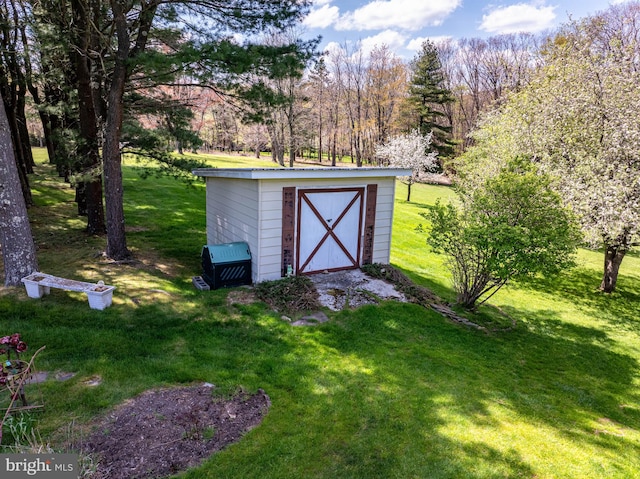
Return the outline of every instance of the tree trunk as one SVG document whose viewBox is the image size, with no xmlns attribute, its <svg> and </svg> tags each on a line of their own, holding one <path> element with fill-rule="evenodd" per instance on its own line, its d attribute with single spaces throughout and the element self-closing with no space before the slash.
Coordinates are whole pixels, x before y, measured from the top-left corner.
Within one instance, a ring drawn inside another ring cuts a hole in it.
<svg viewBox="0 0 640 479">
<path fill-rule="evenodd" d="M 106 252 L 107 256 L 115 260 L 127 259 L 130 255 L 126 243 L 124 209 L 123 202 L 123 186 L 121 166 L 120 142 L 123 119 L 123 99 L 127 74 L 127 62 L 129 55 L 129 38 L 125 13 L 117 0 L 111 0 L 118 39 L 118 49 L 116 55 L 114 69 L 109 90 L 103 150 L 103 159 L 107 230 L 107 245 Z"/>
<path fill-rule="evenodd" d="M 5 277 L 5 286 L 16 286 L 20 284 L 22 278 L 38 270 L 35 246 L 29 222 L 25 200 L 21 189 L 17 166 L 12 145 L 11 133 L 3 102 L 0 97 L 0 241 L 3 256 Z"/>
<path fill-rule="evenodd" d="M 337 146 L 337 127 L 334 131 L 332 146 L 331 151 L 331 166 L 335 167 L 336 166 L 337 152 L 336 150 Z"/>
<path fill-rule="evenodd" d="M 91 84 L 90 60 L 87 55 L 92 37 L 89 25 L 89 6 L 77 0 L 73 0 L 72 4 L 77 31 L 76 33 L 77 47 L 73 54 L 78 84 L 79 126 L 80 136 L 82 140 L 79 146 L 79 156 L 82 162 L 80 169 L 84 178 L 77 191 L 82 197 L 78 203 L 80 213 L 84 210 L 87 215 L 87 233 L 92 234 L 101 234 L 106 231 L 104 211 L 102 197 L 102 175 L 100 171 L 100 159 L 98 143 L 98 129 L 96 112 Z"/>
<path fill-rule="evenodd" d="M 25 155 L 30 155 L 30 147 L 28 153 L 25 150 L 25 144 L 28 145 L 28 133 L 26 140 L 24 136 L 26 132 L 26 119 L 24 111 L 26 88 L 20 55 L 21 50 L 18 44 L 20 38 L 18 23 L 19 15 L 16 4 L 4 2 L 4 8 L 0 10 L 0 48 L 2 52 L 0 80 L 0 88 L 3 99 L 3 109 L 12 140 L 7 145 L 13 145 L 11 154 L 18 167 L 19 176 L 25 201 L 28 206 L 32 204 L 31 193 L 28 182 Z"/>
<path fill-rule="evenodd" d="M 605 251 L 604 268 L 604 273 L 600 288 L 604 293 L 610 293 L 614 291 L 616 286 L 619 269 L 623 259 L 627 252 L 627 249 L 623 247 L 606 245 Z"/>
<path fill-rule="evenodd" d="M 272 160 L 277 163 L 281 166 L 284 166 L 284 133 L 281 129 L 281 127 L 274 122 L 268 125 L 268 130 L 271 141 L 272 147 Z"/>
<path fill-rule="evenodd" d="M 408 182 L 407 184 L 408 188 L 407 193 L 407 202 L 410 202 L 411 190 L 411 182 Z"/>
<path fill-rule="evenodd" d="M 123 184 L 121 166 L 121 157 L 119 143 L 123 118 L 122 103 L 125 80 L 123 73 L 117 71 L 125 69 L 124 63 L 116 66 L 112 80 L 109 96 L 103 153 L 107 231 L 107 256 L 116 260 L 126 259 L 130 254 L 127 248 L 125 232 L 125 224 L 123 200 Z"/>
<path fill-rule="evenodd" d="M 64 125 L 62 116 L 56 113 L 46 112 L 47 125 L 44 129 L 47 143 L 47 148 L 49 159 L 49 163 L 56 166 L 56 170 L 60 176 L 62 176 L 64 151 L 63 145 L 60 139 L 60 133 Z M 42 88 L 45 90 L 45 104 L 56 104 L 57 100 L 54 89 L 46 85 Z"/>
<path fill-rule="evenodd" d="M 294 140 L 290 140 L 289 165 L 289 167 L 293 169 L 295 161 L 296 155 L 296 148 Z"/>
<path fill-rule="evenodd" d="M 26 205 L 31 206 L 33 201 L 24 160 L 24 145 L 20 135 L 20 131 L 18 125 L 18 119 L 16 114 L 17 102 L 17 96 L 15 92 L 11 92 L 11 87 L 4 90 L 9 92 L 10 98 L 8 102 L 3 101 L 3 110 L 7 120 L 7 124 L 12 140 L 8 145 L 12 150 L 12 156 L 16 164 L 22 191 Z"/>
<path fill-rule="evenodd" d="M 319 145 L 317 157 L 319 163 L 322 164 L 323 154 L 323 146 L 322 129 L 322 125 L 321 120 L 320 118 L 319 133 Z"/>
<path fill-rule="evenodd" d="M 23 157 L 24 169 L 27 174 L 32 174 L 33 172 L 34 161 L 32 153 L 29 132 L 27 127 L 26 110 L 26 96 L 27 92 L 23 73 L 20 77 L 21 84 L 18 93 L 16 108 L 17 108 L 16 116 L 17 126 L 19 137 L 22 144 L 21 147 Z M 29 188 L 29 197 L 31 196 Z"/>
<path fill-rule="evenodd" d="M 85 187 L 85 182 L 77 182 L 75 188 L 75 197 L 74 201 L 76 202 L 77 206 L 77 212 L 79 216 L 87 216 L 87 205 Z"/>
<path fill-rule="evenodd" d="M 150 30 L 159 1 L 151 1 L 144 3 L 135 22 L 137 30 L 134 46 L 130 47 L 132 38 L 130 33 L 127 15 L 134 5 L 122 0 L 110 0 L 118 45 L 115 57 L 115 62 L 108 94 L 108 102 L 106 111 L 105 134 L 103 149 L 103 160 L 107 227 L 107 256 L 116 260 L 127 259 L 130 255 L 126 243 L 120 146 L 121 133 L 124 115 L 123 97 L 130 70 L 135 64 L 135 57 L 145 50 Z"/>
<path fill-rule="evenodd" d="M 52 140 L 51 120 L 49 114 L 45 112 L 40 104 L 38 104 L 39 114 L 40 119 L 43 127 L 44 137 L 44 141 L 47 151 L 48 155 L 49 163 L 53 163 L 55 155 L 54 144 Z"/>
</svg>

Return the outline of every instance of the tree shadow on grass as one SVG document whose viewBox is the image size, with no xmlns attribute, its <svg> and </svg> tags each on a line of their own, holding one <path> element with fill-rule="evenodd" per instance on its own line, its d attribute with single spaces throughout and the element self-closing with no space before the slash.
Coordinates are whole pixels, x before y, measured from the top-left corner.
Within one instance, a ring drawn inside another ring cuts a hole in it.
<svg viewBox="0 0 640 479">
<path fill-rule="evenodd" d="M 289 413 L 296 424 L 290 434 L 304 429 L 314 438 L 311 442 L 317 450 L 312 454 L 319 454 L 312 470 L 299 470 L 299 477 L 365 478 L 414 477 L 445 478 L 471 478 L 492 477 L 487 471 L 501 477 L 534 477 L 533 470 L 514 450 L 502 451 L 480 441 L 460 442 L 446 433 L 448 423 L 443 410 L 459 408 L 473 411 L 479 421 L 492 421 L 476 401 L 456 401 L 457 390 L 462 396 L 469 385 L 459 380 L 459 372 L 456 362 L 426 354 L 419 331 L 408 334 L 403 326 L 393 324 L 393 313 L 398 304 L 379 307 L 364 307 L 355 312 L 345 312 L 337 321 L 304 331 L 305 341 L 320 351 L 331 351 L 319 363 L 314 376 L 309 378 L 311 401 L 316 406 L 299 416 Z M 274 440 L 271 445 L 278 450 L 278 461 L 291 462 L 292 451 L 303 450 L 309 446 L 289 439 L 283 445 Z M 323 428 L 315 427 L 319 423 L 324 424 Z M 443 375 L 447 380 L 435 379 Z M 403 305 L 411 310 L 415 306 Z"/>
<path fill-rule="evenodd" d="M 390 302 L 332 315 L 332 320 L 314 328 L 293 328 L 260 305 L 226 306 L 224 290 L 195 294 L 191 309 L 182 304 L 142 305 L 136 308 L 115 305 L 100 313 L 71 303 L 35 302 L 0 302 L 4 327 L 19 327 L 34 344 L 47 343 L 46 367 L 79 367 L 79 379 L 43 386 L 57 404 L 45 412 L 51 421 L 66 416 L 87 417 L 146 389 L 160 385 L 209 381 L 228 393 L 239 387 L 252 391 L 261 386 L 272 399 L 272 407 L 264 423 L 228 451 L 215 457 L 206 465 L 185 474 L 187 478 L 216 477 L 268 478 L 299 477 L 356 478 L 420 477 L 439 478 L 531 477 L 550 470 L 526 460 L 516 437 L 512 448 L 482 439 L 487 431 L 500 435 L 501 421 L 494 408 L 514 411 L 525 423 L 551 428 L 578 445 L 588 443 L 615 454 L 623 446 L 639 453 L 637 446 L 625 438 L 593 433 L 593 418 L 606 418 L 624 427 L 639 428 L 637 414 L 619 407 L 619 398 L 632 405 L 637 399 L 631 386 L 637 365 L 635 359 L 609 351 L 601 332 L 562 323 L 551 310 L 527 318 L 545 325 L 546 329 L 519 328 L 512 332 L 488 335 L 452 325 L 436 313 L 415 305 Z M 82 385 L 83 376 L 99 374 L 105 381 L 95 390 Z"/>
<path fill-rule="evenodd" d="M 396 305 L 383 305 L 376 309 L 366 308 L 342 315 L 341 330 L 336 326 L 323 339 L 345 354 L 353 354 L 368 365 L 374 375 L 382 378 L 380 389 L 390 390 L 388 401 L 394 396 L 409 398 L 409 407 L 423 428 L 420 434 L 432 436 L 422 444 L 425 449 L 447 450 L 448 454 L 436 454 L 430 459 L 443 471 L 452 471 L 435 477 L 474 477 L 475 464 L 486 462 L 487 469 L 496 466 L 508 477 L 519 475 L 533 477 L 536 467 L 522 459 L 519 452 L 527 445 L 517 443 L 512 451 L 499 450 L 482 440 L 455 441 L 446 433 L 449 423 L 455 428 L 462 420 L 474 428 L 500 431 L 501 425 L 493 412 L 496 405 L 514 412 L 527 424 L 545 428 L 570 439 L 577 449 L 582 444 L 599 448 L 614 455 L 627 448 L 640 452 L 638 445 L 628 434 L 614 437 L 607 432 L 600 435 L 597 421 L 611 421 L 620 430 L 639 430 L 640 423 L 636 408 L 623 408 L 624 404 L 637 404 L 640 399 L 634 387 L 638 365 L 637 359 L 610 350 L 608 337 L 599 330 L 564 323 L 549 310 L 527 318 L 543 326 L 535 329 L 522 328 L 506 333 L 486 335 L 448 324 L 434 313 L 415 310 L 412 320 L 407 314 L 401 317 L 412 324 L 400 324 Z M 380 397 L 378 390 L 370 390 L 364 396 Z"/>
<path fill-rule="evenodd" d="M 397 265 L 392 266 L 401 272 L 417 285 L 427 288 L 433 292 L 445 301 L 451 302 L 455 302 L 455 293 L 451 287 L 443 286 L 442 284 L 422 275 L 415 273 L 416 272 Z"/>
<path fill-rule="evenodd" d="M 583 267 L 576 267 L 563 273 L 555 278 L 547 278 L 537 277 L 515 284 L 513 288 L 527 288 L 553 296 L 561 296 L 563 300 L 571 302 L 579 310 L 586 310 L 603 322 L 605 321 L 620 330 L 640 333 L 640 318 L 638 314 L 638 306 L 640 302 L 640 291 L 633 288 L 640 283 L 640 277 L 630 272 L 621 272 L 616 290 L 612 293 L 604 293 L 598 289 L 600 278 L 594 275 L 594 270 Z"/>
<path fill-rule="evenodd" d="M 411 201 L 412 202 L 408 202 L 405 200 L 399 200 L 400 205 L 401 204 L 410 206 L 419 210 L 430 210 L 434 208 L 434 205 L 432 204 L 423 203 Z"/>
</svg>

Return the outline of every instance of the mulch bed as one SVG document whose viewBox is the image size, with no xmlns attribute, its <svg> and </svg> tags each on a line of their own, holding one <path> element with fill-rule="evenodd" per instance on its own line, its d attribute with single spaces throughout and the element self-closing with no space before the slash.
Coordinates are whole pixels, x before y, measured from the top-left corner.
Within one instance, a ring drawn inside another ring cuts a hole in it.
<svg viewBox="0 0 640 479">
<path fill-rule="evenodd" d="M 92 434 L 77 447 L 85 454 L 90 454 L 98 461 L 97 472 L 90 477 L 102 479 L 124 479 L 157 478 L 171 475 L 198 465 L 213 453 L 238 440 L 248 431 L 260 424 L 271 404 L 268 395 L 261 390 L 252 395 L 241 393 L 229 399 L 215 398 L 212 394 L 212 385 L 154 390 L 148 391 L 116 408 L 99 421 Z"/>
</svg>

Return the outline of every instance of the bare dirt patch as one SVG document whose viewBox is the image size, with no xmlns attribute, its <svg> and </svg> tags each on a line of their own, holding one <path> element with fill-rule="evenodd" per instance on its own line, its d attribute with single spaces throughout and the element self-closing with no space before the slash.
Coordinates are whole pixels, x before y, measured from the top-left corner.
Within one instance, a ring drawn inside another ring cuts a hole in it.
<svg viewBox="0 0 640 479">
<path fill-rule="evenodd" d="M 77 447 L 87 454 L 94 456 L 98 460 L 97 472 L 91 477 L 99 479 L 136 479 L 165 477 L 198 465 L 213 453 L 238 440 L 247 432 L 261 423 L 270 406 L 270 399 L 262 389 L 252 395 L 240 393 L 230 398 L 217 398 L 212 395 L 212 385 L 205 384 L 191 387 L 163 389 L 148 391 L 116 408 L 98 421 L 92 433 Z"/>
<path fill-rule="evenodd" d="M 242 288 L 230 291 L 227 296 L 227 304 L 230 306 L 238 304 L 245 305 L 252 304 L 258 300 L 255 294 L 251 289 L 247 288 Z"/>
</svg>

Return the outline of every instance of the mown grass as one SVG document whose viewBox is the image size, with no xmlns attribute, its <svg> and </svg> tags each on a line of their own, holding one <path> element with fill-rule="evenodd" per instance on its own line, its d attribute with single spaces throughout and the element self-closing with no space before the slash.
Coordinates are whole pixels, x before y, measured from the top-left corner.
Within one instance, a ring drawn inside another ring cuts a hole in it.
<svg viewBox="0 0 640 479">
<path fill-rule="evenodd" d="M 637 315 L 640 286 L 640 258 L 634 253 L 624 260 L 617 293 L 609 296 L 598 293 L 601 253 L 581 250 L 579 267 L 556 279 L 542 279 L 505 288 L 475 318 L 488 324 L 505 315 L 517 321 L 515 329 L 487 334 L 455 325 L 425 307 L 391 302 L 338 313 L 327 312 L 332 321 L 312 328 L 293 328 L 261 303 L 228 305 L 227 290 L 200 292 L 191 286 L 191 276 L 199 273 L 200 249 L 205 242 L 204 185 L 188 188 L 170 179 L 140 179 L 129 162 L 124 168 L 128 242 L 138 262 L 116 265 L 100 256 L 105 240 L 84 235 L 84 221 L 74 216 L 73 192 L 59 182 L 48 166 L 39 167 L 33 182 L 37 204 L 31 211 L 42 271 L 84 279 L 102 279 L 117 286 L 113 306 L 103 311 L 90 310 L 83 295 L 55 290 L 42 300 L 30 300 L 20 288 L 0 291 L 0 332 L 20 331 L 33 350 L 46 344 L 37 366 L 49 372 L 69 371 L 77 374 L 68 381 L 49 380 L 38 387 L 46 406 L 37 416 L 40 433 L 56 442 L 63 441 L 72 421 L 77 429 L 113 406 L 151 387 L 207 381 L 216 384 L 221 394 L 264 388 L 273 404 L 264 422 L 237 443 L 181 477 L 188 478 L 484 478 L 507 477 L 552 478 L 631 478 L 640 473 L 640 319 Z M 406 192 L 398 186 L 391 262 L 416 281 L 451 301 L 454 297 L 442 258 L 430 253 L 415 227 L 425 220 L 419 215 L 439 197 L 451 198 L 451 190 L 442 186 L 414 185 L 411 203 L 404 201 Z M 103 379 L 98 387 L 87 386 L 84 381 L 97 375 Z M 226 161 L 254 163 L 237 157 Z"/>
</svg>

